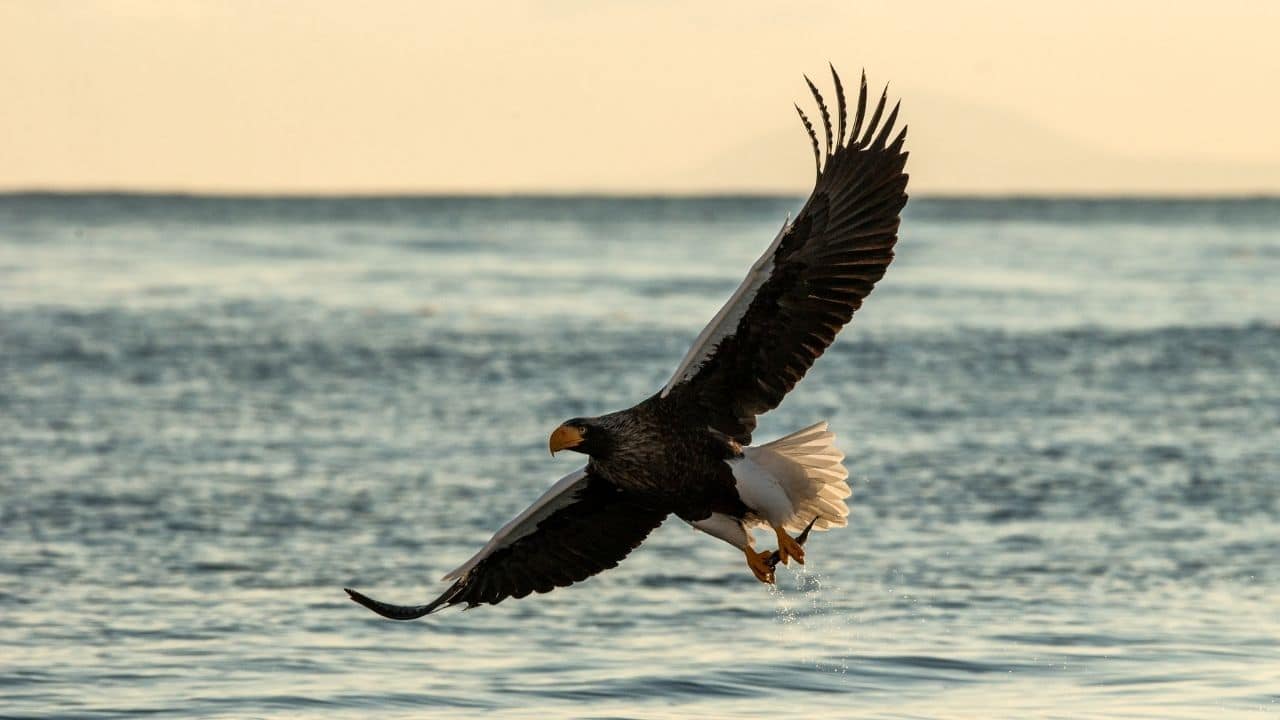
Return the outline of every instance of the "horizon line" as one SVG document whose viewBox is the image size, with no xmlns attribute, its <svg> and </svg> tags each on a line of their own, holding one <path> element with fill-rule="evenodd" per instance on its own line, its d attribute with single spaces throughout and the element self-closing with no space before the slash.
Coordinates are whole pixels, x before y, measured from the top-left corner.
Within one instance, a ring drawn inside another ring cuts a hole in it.
<svg viewBox="0 0 1280 720">
<path fill-rule="evenodd" d="M 558 190 L 538 191 L 421 191 L 399 190 L 373 191 L 246 191 L 80 188 L 66 189 L 25 188 L 21 189 L 0 189 L 0 198 L 114 198 L 224 200 L 286 200 L 501 199 L 702 200 L 754 199 L 777 200 L 804 199 L 808 193 L 762 190 L 720 191 L 569 191 Z M 1280 191 L 1234 192 L 1138 191 L 1128 192 L 1106 191 L 1038 191 L 970 192 L 928 191 L 910 195 L 912 200 L 969 201 L 1051 200 L 1102 201 L 1243 201 L 1280 200 Z"/>
</svg>

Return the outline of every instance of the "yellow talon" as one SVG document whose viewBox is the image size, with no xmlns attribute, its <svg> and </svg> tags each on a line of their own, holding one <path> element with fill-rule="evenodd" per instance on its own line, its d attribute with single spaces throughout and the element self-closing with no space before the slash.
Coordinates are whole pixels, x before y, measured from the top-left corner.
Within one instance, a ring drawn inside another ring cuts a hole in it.
<svg viewBox="0 0 1280 720">
<path fill-rule="evenodd" d="M 748 566 L 758 580 L 764 583 L 770 584 L 774 584 L 774 569 L 768 564 L 767 560 L 772 553 L 766 552 L 757 552 L 748 547 L 743 549 L 746 557 Z"/>
<path fill-rule="evenodd" d="M 798 564 L 803 565 L 805 561 L 805 554 L 802 545 L 787 534 L 785 530 L 779 526 L 773 526 L 777 538 L 780 558 L 783 563 L 787 564 L 790 558 L 794 558 Z"/>
</svg>

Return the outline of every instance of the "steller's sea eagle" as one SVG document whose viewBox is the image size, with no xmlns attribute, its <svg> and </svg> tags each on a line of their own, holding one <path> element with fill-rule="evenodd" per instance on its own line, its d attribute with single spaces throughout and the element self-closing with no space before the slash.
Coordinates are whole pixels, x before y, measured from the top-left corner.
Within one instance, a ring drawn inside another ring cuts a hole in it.
<svg viewBox="0 0 1280 720">
<path fill-rule="evenodd" d="M 903 206 L 907 203 L 904 142 L 906 129 L 893 136 L 898 105 L 884 118 L 887 88 L 867 118 L 867 84 L 864 72 L 848 135 L 846 104 L 841 80 L 832 67 L 837 100 L 835 129 L 818 87 L 805 78 L 820 111 L 825 142 L 821 148 L 811 120 L 796 106 L 813 147 L 817 171 L 814 189 L 795 219 L 787 221 L 728 301 L 696 339 L 666 386 L 632 408 L 600 416 L 568 419 L 549 435 L 550 452 L 570 450 L 589 456 L 585 466 L 561 479 L 524 511 L 500 529 L 478 553 L 442 578 L 452 583 L 437 599 L 420 606 L 393 606 L 348 589 L 351 599 L 386 617 L 403 620 L 421 617 L 448 606 L 490 604 L 566 586 L 615 566 L 672 512 L 696 528 L 738 547 L 755 577 L 770 584 L 777 561 L 804 563 L 803 541 L 809 530 L 847 525 L 847 473 L 825 422 L 766 444 L 751 446 L 757 416 L 778 406 L 857 310 L 891 263 Z M 778 541 L 776 553 L 755 551 L 749 527 L 770 526 Z"/>
</svg>

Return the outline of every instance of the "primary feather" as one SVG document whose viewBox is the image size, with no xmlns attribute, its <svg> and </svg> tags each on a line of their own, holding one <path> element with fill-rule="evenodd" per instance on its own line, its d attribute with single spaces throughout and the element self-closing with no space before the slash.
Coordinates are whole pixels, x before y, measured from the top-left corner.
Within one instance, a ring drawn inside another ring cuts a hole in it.
<svg viewBox="0 0 1280 720">
<path fill-rule="evenodd" d="M 662 390 L 632 408 L 598 417 L 569 420 L 552 435 L 551 449 L 569 449 L 589 455 L 587 466 L 562 478 L 521 514 L 501 528 L 480 551 L 445 576 L 450 585 L 434 600 L 423 605 L 395 606 L 348 589 L 351 599 L 388 618 L 413 619 L 449 606 L 489 604 L 569 585 L 617 565 L 671 513 L 745 551 L 755 576 L 769 582 L 785 543 L 795 558 L 809 532 L 847 524 L 849 487 L 843 457 L 824 422 L 758 447 L 749 446 L 758 416 L 777 406 L 827 348 L 881 278 L 893 259 L 901 211 L 907 200 L 905 129 L 893 135 L 899 109 L 896 103 L 882 124 L 888 88 L 867 119 L 867 78 L 863 72 L 851 128 L 843 85 L 832 67 L 836 96 L 836 122 L 815 83 L 804 77 L 822 117 L 825 153 L 807 113 L 796 105 L 814 153 L 816 173 L 814 188 L 794 220 L 788 219 L 727 302 L 700 333 Z M 747 526 L 766 521 L 779 533 L 779 553 L 756 557 Z"/>
</svg>

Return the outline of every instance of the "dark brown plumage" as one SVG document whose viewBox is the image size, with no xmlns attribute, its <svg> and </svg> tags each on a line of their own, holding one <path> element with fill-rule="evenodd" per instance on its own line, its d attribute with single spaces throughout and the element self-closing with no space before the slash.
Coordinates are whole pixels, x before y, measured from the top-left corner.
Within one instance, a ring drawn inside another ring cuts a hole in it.
<svg viewBox="0 0 1280 720">
<path fill-rule="evenodd" d="M 401 620 L 421 617 L 444 605 L 464 604 L 470 607 L 485 603 L 497 603 L 508 597 L 522 598 L 533 592 L 545 593 L 556 587 L 563 587 L 615 566 L 667 517 L 667 513 L 646 507 L 612 484 L 588 474 L 583 484 L 575 493 L 572 502 L 540 523 L 537 532 L 522 538 L 486 558 L 468 576 L 456 581 L 432 603 L 415 607 L 393 606 L 373 600 L 353 591 L 347 590 L 355 600 L 386 616 Z"/>
<path fill-rule="evenodd" d="M 348 589 L 352 599 L 387 617 L 409 620 L 455 604 L 474 606 L 568 585 L 616 565 L 671 513 L 744 550 L 755 576 L 769 582 L 778 558 L 803 560 L 803 552 L 782 528 L 821 528 L 844 523 L 845 474 L 824 424 L 801 431 L 790 446 L 783 439 L 758 448 L 749 447 L 758 415 L 776 407 L 831 343 L 884 274 L 894 255 L 900 212 L 906 203 L 905 128 L 894 137 L 897 104 L 882 124 L 887 88 L 867 120 L 867 83 L 863 74 L 850 134 L 845 137 L 847 107 L 840 78 L 832 68 L 837 97 L 835 129 L 827 105 L 813 81 L 805 79 L 819 107 L 825 143 L 822 148 L 810 119 L 796 106 L 813 147 L 817 169 L 816 186 L 796 218 L 787 225 L 732 298 L 700 336 L 666 388 L 632 408 L 598 417 L 569 420 L 552 435 L 551 450 L 570 449 L 590 456 L 586 468 L 561 480 L 531 507 L 497 533 L 482 551 L 447 577 L 454 582 L 436 600 L 421 606 L 390 606 Z M 738 536 L 752 523 L 768 523 L 778 533 L 779 553 L 753 556 L 752 540 Z M 760 473 L 774 473 L 772 482 L 785 490 L 786 505 L 755 484 Z M 796 519 L 802 509 L 815 517 Z"/>
<path fill-rule="evenodd" d="M 773 270 L 767 282 L 760 288 L 735 333 L 725 338 L 696 374 L 671 394 L 676 397 L 687 396 L 698 405 L 712 426 L 743 444 L 750 443 L 756 416 L 776 407 L 830 344 L 883 275 L 894 256 L 900 210 L 906 205 L 905 127 L 891 142 L 887 141 L 898 113 L 897 105 L 874 138 L 887 95 L 882 95 L 862 140 L 843 141 L 821 170 L 813 192 L 783 237 L 773 257 Z M 862 127 L 867 94 L 864 75 L 853 132 Z"/>
</svg>

